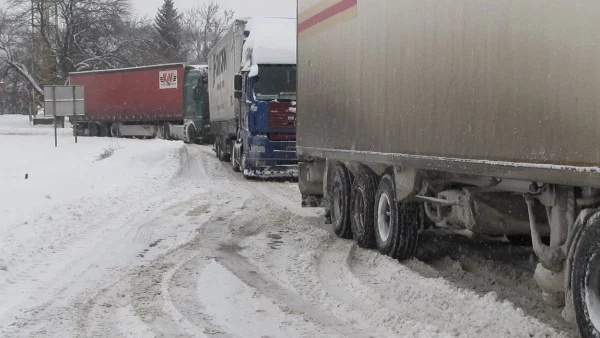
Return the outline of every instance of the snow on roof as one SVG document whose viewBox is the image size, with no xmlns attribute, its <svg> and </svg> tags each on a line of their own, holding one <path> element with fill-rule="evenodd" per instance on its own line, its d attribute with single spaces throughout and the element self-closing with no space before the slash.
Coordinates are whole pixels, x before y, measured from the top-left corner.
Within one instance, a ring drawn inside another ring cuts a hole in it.
<svg viewBox="0 0 600 338">
<path fill-rule="evenodd" d="M 127 71 L 147 69 L 157 68 L 174 67 L 183 67 L 186 65 L 183 63 L 168 63 L 166 64 L 161 64 L 142 66 L 123 68 L 119 68 L 99 70 L 82 71 L 76 72 L 70 72 L 69 75 L 87 74 L 92 73 L 103 73 L 116 72 Z"/>
<path fill-rule="evenodd" d="M 200 70 L 206 70 L 208 69 L 208 65 L 191 65 L 187 66 L 189 67 Z"/>
<path fill-rule="evenodd" d="M 242 68 L 247 72 L 252 65 L 268 64 L 296 64 L 296 34 L 297 24 L 296 19 L 288 18 L 251 18 L 246 25 L 245 30 L 249 35 L 244 44 L 242 62 Z"/>
</svg>

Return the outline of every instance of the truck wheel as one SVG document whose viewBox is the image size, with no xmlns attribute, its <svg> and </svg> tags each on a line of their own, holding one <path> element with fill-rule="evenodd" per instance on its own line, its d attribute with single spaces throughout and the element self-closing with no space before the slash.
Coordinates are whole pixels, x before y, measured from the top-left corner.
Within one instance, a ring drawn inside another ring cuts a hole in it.
<svg viewBox="0 0 600 338">
<path fill-rule="evenodd" d="M 410 258 L 415 254 L 418 242 L 421 212 L 419 205 L 412 203 L 397 203 L 395 196 L 395 184 L 393 179 L 388 173 L 381 179 L 375 199 L 374 218 L 375 238 L 378 250 L 383 254 L 396 259 L 402 260 Z"/>
<path fill-rule="evenodd" d="M 350 214 L 352 187 L 352 177 L 350 172 L 345 166 L 338 164 L 335 168 L 332 180 L 329 189 L 331 221 L 333 226 L 334 233 L 341 238 L 352 238 L 352 233 L 350 221 Z"/>
<path fill-rule="evenodd" d="M 110 131 L 112 137 L 116 138 L 120 137 L 119 127 L 117 123 L 113 123 L 111 126 Z"/>
<path fill-rule="evenodd" d="M 351 227 L 353 236 L 359 247 L 368 248 L 373 247 L 375 234 L 374 225 L 374 212 L 375 196 L 377 192 L 379 177 L 371 169 L 361 166 L 352 185 L 351 222 Z"/>
<path fill-rule="evenodd" d="M 218 144 L 217 156 L 219 160 L 223 162 L 227 162 L 229 160 L 227 152 L 227 146 L 226 142 L 224 142 L 222 138 L 220 138 Z"/>
<path fill-rule="evenodd" d="M 99 125 L 100 134 L 98 135 L 101 137 L 106 137 L 110 136 L 110 131 L 108 126 L 104 123 L 103 123 Z"/>
<path fill-rule="evenodd" d="M 572 268 L 572 273 L 571 284 L 573 295 L 573 302 L 576 318 L 580 333 L 582 337 L 600 337 L 600 218 L 596 215 L 590 219 L 587 227 L 583 230 L 576 248 Z"/>
<path fill-rule="evenodd" d="M 221 149 L 219 149 L 221 146 L 221 140 L 219 137 L 215 138 L 215 154 L 220 161 L 219 155 L 221 151 Z"/>
<path fill-rule="evenodd" d="M 190 125 L 188 128 L 188 143 L 192 144 L 195 143 L 196 139 L 196 131 L 194 127 Z"/>
<path fill-rule="evenodd" d="M 216 155 L 219 160 L 219 161 L 223 162 L 224 161 L 223 156 L 223 152 L 222 147 L 223 149 L 224 145 L 223 141 L 221 137 L 218 137 L 216 143 Z"/>
<path fill-rule="evenodd" d="M 169 140 L 171 139 L 170 134 L 170 125 L 168 123 L 164 123 L 166 124 L 163 124 L 162 132 L 163 130 L 163 135 L 162 135 L 164 140 Z"/>
<path fill-rule="evenodd" d="M 94 123 L 90 123 L 89 126 L 89 136 L 92 137 L 96 137 L 100 136 L 100 129 L 98 124 Z"/>
<path fill-rule="evenodd" d="M 238 156 L 239 158 L 239 154 L 237 154 L 235 144 L 234 145 L 231 152 L 233 152 L 231 161 L 233 170 L 235 172 L 240 172 L 241 170 L 241 165 L 240 167 Z"/>
<path fill-rule="evenodd" d="M 247 159 L 246 158 L 246 154 L 242 151 L 241 161 L 240 165 L 241 169 L 241 171 L 243 174 L 244 178 L 249 179 L 251 178 L 251 175 L 247 175 L 250 173 L 246 170 L 246 163 Z"/>
</svg>

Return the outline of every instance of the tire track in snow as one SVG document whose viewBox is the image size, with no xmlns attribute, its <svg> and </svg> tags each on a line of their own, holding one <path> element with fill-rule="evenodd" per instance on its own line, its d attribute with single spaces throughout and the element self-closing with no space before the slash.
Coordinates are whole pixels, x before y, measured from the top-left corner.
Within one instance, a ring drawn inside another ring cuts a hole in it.
<svg viewBox="0 0 600 338">
<path fill-rule="evenodd" d="M 267 297 L 273 299 L 283 312 L 308 318 L 311 323 L 319 324 L 329 335 L 333 332 L 346 337 L 366 337 L 366 334 L 348 327 L 336 318 L 331 316 L 319 307 L 307 302 L 296 294 L 283 287 L 269 278 L 260 274 L 259 270 L 249 261 L 238 252 L 239 248 L 235 235 L 227 235 L 233 228 L 232 223 L 237 217 L 233 211 L 241 209 L 240 214 L 245 214 L 248 209 L 258 212 L 251 217 L 256 220 L 261 213 L 268 213 L 267 209 L 260 206 L 262 202 L 250 193 L 246 192 L 247 196 L 242 203 L 234 202 L 227 206 L 231 209 L 200 229 L 200 237 L 204 243 L 203 247 L 211 247 L 215 253 L 214 259 L 230 271 L 243 282 Z M 240 189 L 237 184 L 232 189 Z M 325 334 L 326 332 L 319 332 L 319 336 Z M 251 204 L 245 207 L 247 201 Z M 247 200 L 252 197 L 252 201 Z"/>
</svg>

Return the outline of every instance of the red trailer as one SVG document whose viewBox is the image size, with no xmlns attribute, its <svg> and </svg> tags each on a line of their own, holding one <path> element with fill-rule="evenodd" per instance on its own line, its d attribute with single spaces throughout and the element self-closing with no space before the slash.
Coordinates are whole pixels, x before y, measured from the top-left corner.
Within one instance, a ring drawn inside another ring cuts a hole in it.
<svg viewBox="0 0 600 338">
<path fill-rule="evenodd" d="M 74 122 L 81 126 L 77 132 L 93 136 L 156 136 L 180 138 L 192 142 L 204 133 L 206 125 L 198 126 L 198 120 L 209 113 L 198 108 L 201 100 L 198 95 L 194 95 L 203 85 L 202 79 L 207 75 L 207 67 L 196 67 L 178 63 L 131 68 L 70 73 L 70 85 L 83 85 L 85 89 L 85 101 L 86 117 L 75 117 Z"/>
</svg>

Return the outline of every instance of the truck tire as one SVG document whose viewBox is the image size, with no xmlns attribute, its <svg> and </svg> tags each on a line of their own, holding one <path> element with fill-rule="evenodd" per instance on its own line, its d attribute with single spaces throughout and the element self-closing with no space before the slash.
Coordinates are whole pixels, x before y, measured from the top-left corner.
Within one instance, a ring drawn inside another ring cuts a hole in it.
<svg viewBox="0 0 600 338">
<path fill-rule="evenodd" d="M 240 171 L 242 172 L 245 179 L 248 179 L 252 178 L 252 177 L 246 169 L 246 164 L 247 158 L 245 152 L 242 152 L 240 165 L 241 169 Z"/>
<path fill-rule="evenodd" d="M 217 151 L 217 155 L 218 159 L 222 162 L 227 162 L 229 159 L 227 152 L 227 145 L 222 138 L 219 138 Z"/>
<path fill-rule="evenodd" d="M 195 129 L 191 124 L 188 128 L 188 143 L 193 144 L 196 142 L 196 131 Z"/>
<path fill-rule="evenodd" d="M 89 130 L 89 136 L 92 137 L 96 137 L 100 136 L 100 129 L 98 124 L 94 123 L 90 123 L 88 126 Z"/>
<path fill-rule="evenodd" d="M 164 140 L 169 140 L 171 139 L 170 134 L 170 125 L 168 123 L 164 123 L 163 126 L 162 130 L 163 134 L 162 136 Z"/>
<path fill-rule="evenodd" d="M 215 154 L 220 161 L 219 154 L 222 151 L 219 149 L 221 146 L 221 138 L 217 136 L 215 139 Z"/>
<path fill-rule="evenodd" d="M 331 219 L 334 232 L 338 237 L 347 239 L 352 238 L 352 232 L 350 218 L 351 199 L 352 189 L 352 176 L 349 170 L 342 164 L 337 164 L 334 170 L 332 180 L 329 186 L 329 192 Z"/>
<path fill-rule="evenodd" d="M 222 156 L 223 151 L 222 150 L 223 146 L 224 147 L 223 141 L 221 137 L 218 137 L 216 141 L 216 155 L 219 160 L 219 161 L 223 162 L 224 160 Z"/>
<path fill-rule="evenodd" d="M 121 136 L 119 131 L 119 127 L 117 123 L 113 123 L 110 128 L 110 133 L 113 138 L 117 138 Z"/>
<path fill-rule="evenodd" d="M 239 172 L 241 171 L 241 167 L 238 158 L 239 158 L 239 154 L 237 154 L 235 144 L 234 145 L 232 148 L 232 152 L 233 152 L 231 160 L 233 172 Z"/>
<path fill-rule="evenodd" d="M 413 257 L 416 252 L 419 237 L 419 233 L 421 214 L 420 205 L 413 203 L 397 203 L 395 196 L 395 185 L 394 180 L 391 175 L 386 174 L 381 179 L 377 193 L 375 197 L 374 214 L 374 218 L 375 238 L 378 250 L 383 254 L 399 260 L 404 260 Z"/>
<path fill-rule="evenodd" d="M 573 294 L 573 302 L 576 320 L 582 337 L 600 337 L 600 217 L 597 214 L 590 219 L 587 226 L 580 235 L 580 240 L 575 249 L 575 253 L 572 268 L 571 286 Z"/>
<path fill-rule="evenodd" d="M 374 219 L 375 201 L 379 180 L 379 176 L 367 167 L 361 167 L 358 171 L 356 176 L 352 185 L 351 214 L 351 228 L 353 236 L 359 247 L 370 248 L 374 246 L 375 240 Z"/>
<path fill-rule="evenodd" d="M 98 136 L 103 137 L 108 137 L 110 136 L 110 132 L 109 127 L 107 124 L 103 123 L 99 125 L 100 135 Z"/>
</svg>

